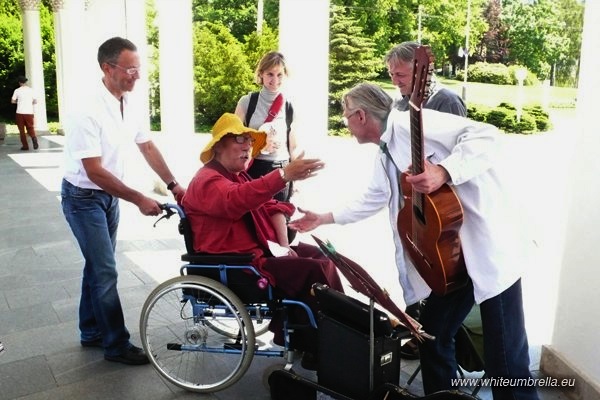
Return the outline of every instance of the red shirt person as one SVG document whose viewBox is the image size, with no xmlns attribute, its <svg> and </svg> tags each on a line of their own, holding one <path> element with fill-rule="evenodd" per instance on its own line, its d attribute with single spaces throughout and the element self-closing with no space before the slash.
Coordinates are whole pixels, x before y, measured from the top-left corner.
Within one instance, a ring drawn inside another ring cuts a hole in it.
<svg viewBox="0 0 600 400">
<path fill-rule="evenodd" d="M 245 172 L 253 156 L 259 153 L 266 143 L 266 134 L 246 127 L 235 114 L 226 113 L 217 121 L 212 130 L 212 139 L 202 151 L 200 158 L 205 165 L 198 171 L 190 183 L 182 203 L 194 234 L 194 249 L 199 252 L 216 253 L 254 253 L 253 265 L 263 274 L 280 294 L 305 302 L 315 313 L 317 309 L 316 299 L 310 293 L 311 285 L 318 282 L 342 291 L 341 281 L 334 265 L 314 246 L 301 243 L 297 246 L 290 246 L 287 234 L 286 218 L 293 214 L 295 207 L 290 203 L 273 200 L 273 195 L 283 189 L 287 182 L 306 179 L 315 176 L 318 171 L 324 167 L 324 163 L 317 159 L 304 159 L 303 154 L 282 168 L 275 170 L 254 180 Z M 297 349 L 316 352 L 314 335 L 309 334 L 296 341 Z M 275 332 L 275 343 L 282 343 L 281 330 L 272 323 L 270 328 Z M 273 244 L 286 255 L 274 256 Z"/>
</svg>

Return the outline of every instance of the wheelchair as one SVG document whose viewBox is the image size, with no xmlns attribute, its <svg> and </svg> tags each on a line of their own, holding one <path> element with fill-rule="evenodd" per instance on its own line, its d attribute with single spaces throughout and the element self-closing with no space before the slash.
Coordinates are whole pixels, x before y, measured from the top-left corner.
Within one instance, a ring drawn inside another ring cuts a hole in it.
<svg viewBox="0 0 600 400">
<path fill-rule="evenodd" d="M 185 390 L 202 393 L 209 393 L 222 390 L 236 383 L 246 372 L 254 356 L 283 357 L 287 360 L 286 369 L 290 369 L 294 358 L 294 352 L 290 347 L 290 338 L 294 330 L 308 327 L 291 324 L 285 316 L 290 307 L 299 307 L 307 313 L 310 327 L 317 328 L 315 317 L 309 307 L 303 303 L 288 299 L 276 298 L 273 288 L 250 263 L 254 254 L 207 254 L 195 253 L 193 249 L 193 232 L 182 208 L 174 204 L 166 204 L 161 207 L 167 213 L 160 218 L 169 218 L 177 213 L 179 217 L 179 232 L 183 235 L 187 252 L 181 258 L 185 263 L 180 270 L 180 275 L 162 283 L 151 292 L 143 306 L 140 319 L 140 332 L 143 347 L 156 371 L 168 381 Z M 284 312 L 284 349 L 259 349 L 255 338 L 265 333 L 275 312 Z"/>
<path fill-rule="evenodd" d="M 163 204 L 165 214 L 157 222 L 177 214 L 180 219 L 178 227 L 184 238 L 187 253 L 180 257 L 185 263 L 180 269 L 180 275 L 158 285 L 150 294 L 143 305 L 140 318 L 140 332 L 142 345 L 152 365 L 163 378 L 184 390 L 201 393 L 213 393 L 227 388 L 239 381 L 249 368 L 254 356 L 285 357 L 286 365 L 270 372 L 268 379 L 272 398 L 289 400 L 319 398 L 324 395 L 331 399 L 370 399 L 405 400 L 418 398 L 397 385 L 400 371 L 399 353 L 400 340 L 410 335 L 406 329 L 393 325 L 386 313 L 374 308 L 372 298 L 368 307 L 363 303 L 318 283 L 312 286 L 320 305 L 319 318 L 319 351 L 318 382 L 298 375 L 292 369 L 295 353 L 292 346 L 294 331 L 317 327 L 315 315 L 305 303 L 276 296 L 276 291 L 251 264 L 254 254 L 207 254 L 193 252 L 193 232 L 183 209 L 176 204 Z M 283 313 L 283 327 L 284 345 L 278 349 L 274 346 L 263 349 L 258 346 L 256 338 L 266 332 L 275 313 Z M 420 398 L 424 400 L 451 399 L 476 400 L 471 396 L 458 391 L 446 391 Z M 290 315 L 299 307 L 308 316 L 308 323 L 300 324 L 291 322 Z"/>
</svg>

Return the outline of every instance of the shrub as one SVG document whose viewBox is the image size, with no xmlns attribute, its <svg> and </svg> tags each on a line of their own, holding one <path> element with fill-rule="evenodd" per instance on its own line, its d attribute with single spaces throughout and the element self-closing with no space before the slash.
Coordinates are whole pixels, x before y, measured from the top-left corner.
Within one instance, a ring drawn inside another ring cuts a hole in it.
<svg viewBox="0 0 600 400">
<path fill-rule="evenodd" d="M 526 67 L 518 65 L 512 65 L 508 67 L 508 71 L 509 75 L 512 79 L 511 84 L 518 85 L 518 81 L 516 75 L 516 71 L 519 69 L 523 69 L 527 70 L 527 73 L 523 83 L 525 87 L 526 86 L 530 86 L 539 84 L 539 81 L 535 74 L 528 70 Z"/>
<path fill-rule="evenodd" d="M 501 129 L 504 129 L 506 117 L 515 112 L 505 108 L 495 108 L 490 111 L 487 115 L 486 119 L 487 123 L 491 124 Z"/>
<path fill-rule="evenodd" d="M 467 117 L 474 120 L 482 122 L 487 122 L 487 116 L 491 109 L 491 108 L 485 105 L 478 105 L 469 103 L 467 107 Z"/>
<path fill-rule="evenodd" d="M 537 127 L 536 120 L 534 116 L 525 112 L 523 112 L 521 116 L 520 121 L 517 122 L 515 114 L 514 125 L 513 123 L 514 130 L 511 132 L 519 133 L 528 134 L 538 131 Z"/>
<path fill-rule="evenodd" d="M 517 121 L 517 111 L 515 106 L 509 103 L 501 103 L 495 108 L 491 108 L 485 105 L 469 104 L 467 111 L 467 116 L 474 120 L 491 124 L 508 133 L 522 133 L 526 134 L 546 131 L 551 128 L 548 113 L 542 109 L 540 105 L 530 105 L 523 107 L 520 121 Z"/>
<path fill-rule="evenodd" d="M 514 85 L 518 83 L 516 78 L 515 71 L 519 69 L 527 69 L 524 67 L 516 65 L 508 66 L 498 63 L 492 63 L 480 62 L 469 65 L 468 70 L 468 81 L 486 83 L 506 85 Z M 532 72 L 528 71 L 524 83 L 525 86 L 538 84 L 540 82 Z M 460 80 L 464 80 L 464 71 L 462 70 L 457 72 L 456 79 Z"/>
<path fill-rule="evenodd" d="M 195 103 L 197 108 L 196 115 L 197 124 L 207 124 L 211 125 L 225 112 L 233 112 L 240 96 L 254 89 L 252 69 L 249 65 L 242 46 L 223 25 L 205 22 L 196 26 L 194 30 L 195 38 L 194 55 Z"/>
</svg>

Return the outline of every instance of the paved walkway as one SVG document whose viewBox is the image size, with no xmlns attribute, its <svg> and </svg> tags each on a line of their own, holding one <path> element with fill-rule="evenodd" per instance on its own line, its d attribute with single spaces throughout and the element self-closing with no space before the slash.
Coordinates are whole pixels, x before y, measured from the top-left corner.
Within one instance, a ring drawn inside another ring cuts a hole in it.
<svg viewBox="0 0 600 400">
<path fill-rule="evenodd" d="M 41 136 L 39 151 L 21 152 L 18 137 L 9 135 L 0 146 L 0 294 L 0 339 L 7 349 L 0 357 L 0 399 L 52 400 L 89 399 L 222 399 L 265 400 L 271 398 L 263 383 L 263 371 L 269 366 L 281 364 L 283 360 L 255 358 L 249 371 L 239 383 L 224 391 L 209 395 L 189 393 L 163 381 L 151 366 L 132 367 L 105 361 L 101 350 L 83 348 L 79 345 L 77 315 L 82 265 L 81 255 L 62 214 L 59 198 L 62 157 L 61 137 Z M 167 222 L 152 229 L 153 219 L 141 215 L 134 206 L 122 201 L 122 219 L 118 241 L 119 287 L 127 324 L 135 344 L 140 344 L 138 323 L 141 307 L 147 295 L 159 282 L 178 274 L 179 256 L 183 251 L 183 243 L 176 231 L 175 222 Z M 301 186 L 296 201 L 310 210 L 323 211 L 348 199 L 369 176 L 369 169 L 354 162 L 358 145 L 350 140 L 327 138 L 315 153 L 328 161 L 328 170 L 323 172 L 322 179 Z M 329 227 L 318 232 L 320 236 L 333 239 L 347 255 L 372 268 L 374 277 L 385 285 L 396 299 L 400 299 L 395 277 L 390 277 L 391 243 L 386 238 L 387 218 L 383 213 L 363 223 L 345 227 Z M 197 168 L 197 155 L 205 139 L 201 135 L 185 148 L 186 154 L 169 154 L 169 143 L 160 143 L 179 180 L 186 182 Z M 134 169 L 132 181 L 152 194 L 152 178 L 146 173 Z M 403 363 L 402 383 L 416 366 L 415 362 Z M 532 369 L 536 369 L 539 358 L 539 345 L 534 345 Z M 554 392 L 545 396 L 544 400 L 564 398 Z M 418 380 L 409 388 L 415 393 L 420 393 Z M 368 243 L 369 254 L 360 246 L 355 243 Z M 481 392 L 483 399 L 491 398 L 488 389 Z M 171 199 L 154 194 L 161 202 Z M 361 147 L 362 154 L 371 151 Z"/>
</svg>

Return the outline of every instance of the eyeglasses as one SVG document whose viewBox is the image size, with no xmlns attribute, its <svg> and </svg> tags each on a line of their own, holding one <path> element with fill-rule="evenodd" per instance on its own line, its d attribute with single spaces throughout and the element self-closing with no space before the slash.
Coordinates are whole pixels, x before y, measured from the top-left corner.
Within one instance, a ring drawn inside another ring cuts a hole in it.
<svg viewBox="0 0 600 400">
<path fill-rule="evenodd" d="M 229 132 L 228 136 L 232 137 L 237 144 L 243 144 L 248 143 L 252 144 L 256 141 L 255 140 L 254 138 L 248 135 L 237 135 Z"/>
<path fill-rule="evenodd" d="M 360 109 L 358 108 L 356 109 L 351 111 L 351 114 L 347 116 L 343 116 L 342 119 L 342 123 L 347 127 L 348 127 L 349 121 L 350 118 L 357 113 Z"/>
<path fill-rule="evenodd" d="M 112 63 L 106 63 L 114 67 L 116 67 L 124 71 L 129 75 L 135 75 L 136 73 L 140 73 L 140 67 L 134 67 L 126 68 L 116 64 Z"/>
</svg>

